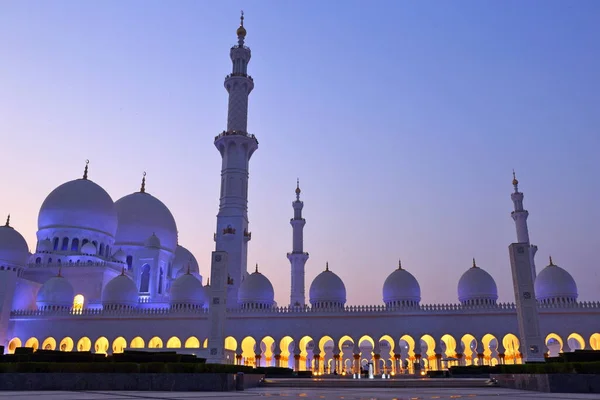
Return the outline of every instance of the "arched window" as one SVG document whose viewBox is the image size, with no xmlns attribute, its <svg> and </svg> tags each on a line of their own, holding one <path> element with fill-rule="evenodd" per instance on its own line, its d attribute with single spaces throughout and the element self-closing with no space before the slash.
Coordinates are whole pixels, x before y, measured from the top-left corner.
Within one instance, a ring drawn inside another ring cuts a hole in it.
<svg viewBox="0 0 600 400">
<path fill-rule="evenodd" d="M 163 278 L 163 270 L 164 269 L 160 268 L 159 276 L 158 289 L 158 294 L 162 294 Z"/>
<path fill-rule="evenodd" d="M 104 256 L 104 245 L 105 244 L 101 243 L 99 249 L 99 253 L 97 253 L 101 256 Z"/>
<path fill-rule="evenodd" d="M 59 238 L 54 238 L 53 246 L 53 250 L 58 250 L 59 242 Z"/>
<path fill-rule="evenodd" d="M 36 264 L 41 264 L 41 257 L 37 257 L 35 261 Z"/>
<path fill-rule="evenodd" d="M 66 236 L 62 241 L 61 251 L 67 251 L 68 249 L 69 240 Z"/>
<path fill-rule="evenodd" d="M 128 255 L 126 259 L 127 267 L 128 265 L 128 270 L 131 270 L 132 269 L 132 265 L 133 257 L 130 255 Z"/>
<path fill-rule="evenodd" d="M 142 268 L 141 278 L 140 283 L 140 292 L 143 293 L 148 293 L 149 291 L 150 271 L 150 267 L 148 264 L 144 264 Z"/>
<path fill-rule="evenodd" d="M 105 252 L 105 254 L 106 252 L 105 257 L 109 257 L 111 256 L 110 247 L 109 245 L 106 245 Z"/>
<path fill-rule="evenodd" d="M 89 240 L 87 239 L 83 239 L 82 242 L 81 246 L 82 244 L 82 246 L 89 242 Z"/>
<path fill-rule="evenodd" d="M 79 249 L 79 239 L 76 238 L 72 240 L 71 249 L 71 251 L 77 252 Z"/>
<path fill-rule="evenodd" d="M 76 294 L 78 295 L 74 296 L 73 303 L 73 310 L 81 310 L 83 309 L 84 301 L 84 296 L 80 294 Z"/>
</svg>

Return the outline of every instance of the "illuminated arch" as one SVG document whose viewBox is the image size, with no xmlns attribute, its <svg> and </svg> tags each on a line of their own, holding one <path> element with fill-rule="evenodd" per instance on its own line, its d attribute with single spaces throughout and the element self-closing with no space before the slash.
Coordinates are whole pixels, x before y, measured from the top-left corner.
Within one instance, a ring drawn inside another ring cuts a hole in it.
<svg viewBox="0 0 600 400">
<path fill-rule="evenodd" d="M 293 369 L 295 368 L 293 354 L 295 347 L 295 343 L 292 337 L 286 336 L 280 340 L 279 345 L 281 354 L 280 363 L 281 367 L 287 367 Z"/>
<path fill-rule="evenodd" d="M 56 341 L 53 337 L 49 337 L 45 339 L 42 345 L 42 349 L 45 350 L 55 350 L 56 348 Z"/>
<path fill-rule="evenodd" d="M 92 346 L 91 340 L 87 337 L 81 337 L 77 343 L 77 351 L 90 351 L 91 349 L 91 344 Z"/>
<path fill-rule="evenodd" d="M 600 350 L 600 333 L 594 333 L 590 336 L 589 340 L 590 346 L 593 350 Z"/>
<path fill-rule="evenodd" d="M 72 305 L 73 311 L 80 311 L 83 309 L 85 300 L 83 295 L 82 294 L 78 294 L 74 296 L 73 303 L 73 307 Z"/>
<path fill-rule="evenodd" d="M 133 339 L 132 339 L 130 344 L 130 348 L 145 348 L 145 341 L 139 336 L 138 336 Z"/>
<path fill-rule="evenodd" d="M 206 338 L 203 342 L 203 348 L 208 348 L 208 338 Z"/>
<path fill-rule="evenodd" d="M 570 335 L 569 335 L 567 339 L 567 343 L 571 351 L 580 350 L 586 349 L 585 348 L 585 341 L 581 335 L 575 332 Z"/>
<path fill-rule="evenodd" d="M 260 342 L 260 352 L 264 359 L 264 363 L 260 366 L 271 366 L 274 359 L 274 355 L 275 341 L 271 336 L 265 336 Z"/>
<path fill-rule="evenodd" d="M 105 337 L 101 337 L 96 340 L 94 347 L 94 350 L 96 354 L 106 354 L 107 352 L 109 347 L 109 343 L 107 338 Z"/>
<path fill-rule="evenodd" d="M 242 341 L 240 345 L 242 352 L 243 361 L 244 365 L 255 366 L 256 348 L 256 340 L 250 336 L 246 336 Z"/>
<path fill-rule="evenodd" d="M 346 342 L 350 342 L 354 345 L 354 341 L 351 336 L 347 335 L 342 336 L 338 342 L 338 344 L 340 351 L 343 351 L 343 346 Z"/>
<path fill-rule="evenodd" d="M 463 352 L 465 360 L 465 365 L 469 366 L 470 365 L 478 365 L 477 355 L 477 351 L 478 343 L 476 338 L 471 334 L 466 334 L 461 337 L 461 342 L 463 346 Z"/>
<path fill-rule="evenodd" d="M 560 353 L 562 353 L 563 347 L 563 340 L 558 334 L 554 333 L 549 333 L 546 337 L 544 341 L 548 350 L 548 357 L 556 357 Z"/>
<path fill-rule="evenodd" d="M 184 345 L 186 349 L 187 348 L 200 348 L 200 342 L 197 337 L 193 336 L 191 336 L 186 340 Z"/>
<path fill-rule="evenodd" d="M 175 336 L 172 336 L 167 342 L 166 347 L 169 348 L 181 348 L 181 342 L 179 338 Z"/>
<path fill-rule="evenodd" d="M 112 348 L 112 353 L 115 354 L 123 353 L 126 347 L 127 347 L 127 343 L 124 337 L 118 337 L 113 341 Z"/>
<path fill-rule="evenodd" d="M 25 346 L 23 347 L 33 348 L 34 352 L 35 351 L 39 348 L 39 342 L 37 338 L 33 337 L 31 337 L 25 342 Z"/>
<path fill-rule="evenodd" d="M 504 359 L 506 364 L 515 364 L 519 363 L 520 357 L 519 358 L 520 353 L 519 350 L 520 344 L 519 340 L 515 334 L 509 333 L 503 337 L 502 341 L 502 345 L 504 348 L 504 355 L 505 355 Z"/>
<path fill-rule="evenodd" d="M 498 353 L 497 349 L 498 345 L 498 341 L 496 337 L 489 333 L 484 335 L 481 341 L 483 347 L 482 351 L 484 358 L 484 364 L 491 365 L 495 365 L 499 362 L 496 357 Z"/>
<path fill-rule="evenodd" d="M 225 349 L 230 350 L 235 352 L 237 349 L 237 342 L 235 338 L 231 336 L 229 336 L 225 338 L 225 342 L 224 345 Z"/>
<path fill-rule="evenodd" d="M 154 337 L 149 340 L 148 344 L 148 348 L 163 348 L 163 343 L 162 339 L 157 336 Z"/>
<path fill-rule="evenodd" d="M 62 351 L 66 352 L 70 352 L 73 350 L 74 346 L 74 342 L 72 338 L 70 337 L 66 337 L 61 340 L 61 341 L 59 345 L 59 350 Z"/>
<path fill-rule="evenodd" d="M 8 344 L 8 354 L 14 354 L 16 348 L 21 347 L 22 347 L 22 345 L 21 340 L 18 337 L 12 338 Z"/>
</svg>

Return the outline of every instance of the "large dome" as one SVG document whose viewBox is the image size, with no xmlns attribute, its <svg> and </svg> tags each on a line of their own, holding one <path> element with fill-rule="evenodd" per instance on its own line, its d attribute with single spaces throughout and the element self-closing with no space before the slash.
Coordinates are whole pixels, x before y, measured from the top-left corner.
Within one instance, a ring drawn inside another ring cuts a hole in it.
<svg viewBox="0 0 600 400">
<path fill-rule="evenodd" d="M 498 298 L 496 283 L 491 275 L 476 265 L 475 260 L 473 260 L 473 266 L 466 271 L 461 277 L 459 281 L 457 290 L 458 294 L 458 298 L 461 303 L 465 305 L 472 305 L 495 304 Z"/>
<path fill-rule="evenodd" d="M 256 271 L 246 277 L 240 285 L 238 293 L 238 302 L 242 307 L 259 308 L 267 308 L 273 306 L 274 302 L 274 290 L 272 285 L 268 278 L 259 272 L 258 273 L 258 265 Z"/>
<path fill-rule="evenodd" d="M 101 232 L 114 237 L 117 230 L 117 214 L 113 200 L 107 192 L 100 186 L 88 179 L 77 179 L 63 184 L 52 191 L 46 198 L 41 207 L 38 217 L 38 229 L 55 228 L 78 228 Z"/>
<path fill-rule="evenodd" d="M 414 276 L 409 272 L 402 268 L 400 264 L 398 268 L 388 276 L 383 285 L 383 300 L 386 305 L 391 306 L 408 306 L 417 305 L 421 299 L 420 285 Z"/>
<path fill-rule="evenodd" d="M 180 245 L 178 245 L 175 251 L 175 257 L 173 263 L 173 270 L 178 276 L 182 275 L 186 273 L 188 269 L 188 264 L 191 273 L 199 273 L 199 266 L 197 261 L 193 254 L 186 248 Z"/>
<path fill-rule="evenodd" d="M 178 233 L 176 223 L 169 209 L 159 200 L 153 196 L 145 192 L 137 192 L 119 199 L 115 204 L 118 217 L 118 225 L 115 242 L 115 245 L 128 245 L 143 246 L 148 238 L 155 234 L 160 240 L 162 247 L 173 252 L 175 251 L 177 244 L 177 237 Z"/>
<path fill-rule="evenodd" d="M 552 259 L 550 259 L 550 264 L 546 267 L 537 275 L 534 286 L 537 300 L 544 303 L 571 303 L 576 301 L 578 297 L 578 292 L 576 283 L 572 276 L 564 269 L 553 264 Z"/>
<path fill-rule="evenodd" d="M 322 272 L 315 278 L 311 284 L 309 291 L 310 302 L 313 307 L 325 308 L 330 307 L 341 307 L 345 305 L 346 301 L 346 289 L 344 283 L 336 274 L 329 270 L 328 265 L 327 264 L 326 270 Z"/>
<path fill-rule="evenodd" d="M 28 245 L 22 235 L 9 225 L 9 220 L 8 218 L 5 225 L 0 227 L 0 264 L 6 263 L 20 266 L 24 266 L 27 262 L 29 255 Z"/>
<path fill-rule="evenodd" d="M 201 282 L 193 275 L 186 273 L 175 280 L 171 287 L 171 296 L 170 301 L 171 305 L 176 305 L 204 307 L 208 303 L 208 299 L 205 288 L 203 287 Z"/>
<path fill-rule="evenodd" d="M 60 274 L 51 278 L 42 285 L 38 292 L 36 301 L 38 308 L 42 309 L 45 308 L 71 308 L 74 300 L 74 290 L 70 282 Z"/>
<path fill-rule="evenodd" d="M 138 292 L 135 283 L 130 278 L 125 275 L 123 271 L 120 275 L 115 277 L 106 284 L 102 292 L 102 301 L 103 307 L 109 308 L 112 307 L 119 307 L 117 308 L 125 307 L 127 308 L 136 306 L 138 302 Z"/>
</svg>

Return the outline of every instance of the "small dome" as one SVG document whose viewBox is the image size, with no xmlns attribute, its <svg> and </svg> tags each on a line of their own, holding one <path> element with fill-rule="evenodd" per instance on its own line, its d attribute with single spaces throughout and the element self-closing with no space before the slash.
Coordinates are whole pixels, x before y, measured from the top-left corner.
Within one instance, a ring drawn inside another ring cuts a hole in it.
<svg viewBox="0 0 600 400">
<path fill-rule="evenodd" d="M 145 192 L 137 192 L 119 199 L 115 204 L 118 217 L 118 226 L 115 241 L 115 245 L 125 245 L 144 246 L 146 240 L 154 233 L 159 239 L 163 247 L 173 252 L 175 251 L 177 244 L 177 239 L 178 233 L 175 221 L 169 209 L 159 200 L 153 196 Z"/>
<path fill-rule="evenodd" d="M 383 300 L 386 305 L 392 306 L 417 305 L 421 299 L 420 285 L 414 276 L 410 272 L 400 267 L 394 271 L 388 276 L 383 285 Z"/>
<path fill-rule="evenodd" d="M 8 220 L 6 225 L 0 227 L 0 264 L 5 263 L 14 264 L 20 266 L 25 266 L 29 257 L 29 251 L 27 243 L 21 234 L 9 225 Z"/>
<path fill-rule="evenodd" d="M 461 277 L 459 281 L 457 290 L 458 294 L 458 298 L 461 303 L 465 305 L 495 304 L 498 298 L 496 283 L 491 275 L 484 270 L 476 266 L 474 259 L 473 262 L 473 266 L 466 271 Z"/>
<path fill-rule="evenodd" d="M 46 238 L 47 239 L 41 240 L 38 244 L 38 252 L 51 252 L 53 249 L 53 245 L 50 239 Z"/>
<path fill-rule="evenodd" d="M 113 237 L 117 230 L 117 214 L 113 200 L 107 192 L 100 186 L 88 179 L 77 179 L 63 184 L 56 188 L 47 196 L 42 205 L 38 217 L 38 229 L 67 227 L 68 228 L 78 228 L 102 232 Z"/>
<path fill-rule="evenodd" d="M 122 263 L 125 263 L 127 258 L 126 253 L 121 249 L 120 249 L 114 253 L 112 257 L 115 260 Z"/>
<path fill-rule="evenodd" d="M 553 264 L 550 258 L 550 264 L 546 267 L 537 275 L 534 286 L 537 300 L 544 303 L 568 303 L 575 302 L 578 297 L 578 291 L 576 283 L 572 276 L 564 269 Z"/>
<path fill-rule="evenodd" d="M 68 280 L 60 275 L 51 278 L 44 283 L 38 292 L 36 301 L 38 308 L 54 307 L 63 308 L 71 308 L 74 300 L 74 289 Z"/>
<path fill-rule="evenodd" d="M 319 307 L 323 308 L 332 307 L 343 307 L 346 302 L 346 289 L 344 283 L 336 274 L 329 270 L 328 265 L 325 271 L 321 272 L 312 282 L 309 291 L 310 302 L 313 307 Z"/>
<path fill-rule="evenodd" d="M 188 305 L 202 307 L 208 303 L 208 299 L 206 291 L 199 280 L 193 275 L 185 273 L 174 281 L 171 287 L 171 296 L 170 301 L 171 305 Z"/>
<path fill-rule="evenodd" d="M 129 277 L 122 273 L 111 280 L 106 284 L 102 292 L 102 303 L 103 307 L 135 307 L 138 302 L 138 292 L 135 284 Z"/>
<path fill-rule="evenodd" d="M 258 273 L 258 267 L 255 272 L 247 276 L 240 285 L 238 293 L 238 303 L 244 307 L 255 308 L 265 308 L 272 307 L 274 302 L 274 289 L 268 278 L 259 272 Z"/>
<path fill-rule="evenodd" d="M 145 247 L 154 248 L 160 248 L 161 246 L 161 242 L 159 238 L 153 233 L 145 242 L 144 245 Z"/>
<path fill-rule="evenodd" d="M 95 255 L 97 254 L 97 250 L 95 245 L 91 242 L 86 242 L 81 248 L 81 253 L 84 254 L 91 255 Z"/>
<path fill-rule="evenodd" d="M 190 251 L 186 248 L 182 246 L 178 245 L 175 251 L 175 256 L 173 262 L 172 270 L 176 273 L 173 275 L 178 277 L 187 273 L 188 268 L 188 264 L 191 273 L 199 273 L 199 267 L 198 263 L 196 259 Z"/>
</svg>

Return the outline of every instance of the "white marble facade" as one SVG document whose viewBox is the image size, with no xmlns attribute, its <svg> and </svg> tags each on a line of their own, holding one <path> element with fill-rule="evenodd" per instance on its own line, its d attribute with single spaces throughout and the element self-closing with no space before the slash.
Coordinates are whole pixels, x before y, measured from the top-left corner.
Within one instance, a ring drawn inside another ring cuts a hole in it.
<svg viewBox="0 0 600 400">
<path fill-rule="evenodd" d="M 422 305 L 420 285 L 411 273 L 400 265 L 390 267 L 390 274 L 382 283 L 382 297 L 369 306 L 348 306 L 345 284 L 329 266 L 311 281 L 306 299 L 304 266 L 310 256 L 303 249 L 303 204 L 299 184 L 292 205 L 292 251 L 287 254 L 290 264 L 290 305 L 281 307 L 274 302 L 274 287 L 257 267 L 247 273 L 247 250 L 252 234 L 248 231 L 247 204 L 249 160 L 259 144 L 255 136 L 246 132 L 248 97 L 255 83 L 247 73 L 251 50 L 244 45 L 246 31 L 242 24 L 237 30 L 238 42 L 230 51 L 234 71 L 226 77 L 225 86 L 230 96 L 227 130 L 215 137 L 215 144 L 222 157 L 220 202 L 214 250 L 228 253 L 228 278 L 225 346 L 230 362 L 257 365 L 288 366 L 297 370 L 349 373 L 365 362 L 375 360 L 376 373 L 411 371 L 416 360 L 427 368 L 438 369 L 453 365 L 521 363 L 515 304 L 500 304 L 494 279 L 474 262 L 457 281 L 457 303 Z M 172 348 L 181 351 L 202 353 L 210 337 L 209 320 L 210 282 L 204 283 L 196 257 L 178 243 L 177 224 L 167 206 L 145 190 L 145 176 L 140 190 L 115 201 L 102 187 L 90 179 L 87 163 L 82 177 L 60 185 L 48 195 L 39 212 L 36 248 L 30 251 L 23 237 L 8 222 L 0 228 L 0 342 L 8 353 L 21 346 L 67 351 L 120 352 L 127 348 Z M 537 274 L 531 262 L 543 336 L 550 356 L 576 349 L 600 349 L 600 302 L 578 302 L 577 286 L 569 272 L 551 262 Z M 538 248 L 530 243 L 522 195 L 514 178 L 512 197 L 518 242 L 531 246 L 533 256 Z"/>
</svg>

